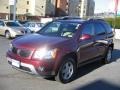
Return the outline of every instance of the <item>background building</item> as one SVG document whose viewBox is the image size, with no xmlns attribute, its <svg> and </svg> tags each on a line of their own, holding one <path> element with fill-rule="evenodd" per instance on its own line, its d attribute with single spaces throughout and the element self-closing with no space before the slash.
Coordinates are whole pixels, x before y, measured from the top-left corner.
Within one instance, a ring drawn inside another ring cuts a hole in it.
<svg viewBox="0 0 120 90">
<path fill-rule="evenodd" d="M 21 14 L 25 14 L 29 16 L 54 16 L 55 14 L 55 8 L 56 0 L 17 0 L 17 11 L 16 11 L 18 15 Z"/>
<path fill-rule="evenodd" d="M 88 4 L 87 9 L 86 16 L 93 16 L 94 15 L 95 5 L 95 1 L 93 0 L 87 0 L 87 6 Z"/>
<path fill-rule="evenodd" d="M 79 16 L 82 17 L 87 17 L 85 16 L 89 17 L 87 16 L 93 16 L 94 14 L 95 5 L 95 1 L 93 0 L 79 0 L 79 3 L 80 1 L 78 8 L 79 6 Z"/>
<path fill-rule="evenodd" d="M 79 7 L 78 7 L 80 2 L 78 1 L 80 0 L 69 0 L 69 15 L 72 16 L 79 16 Z"/>
<path fill-rule="evenodd" d="M 95 3 L 94 0 L 16 0 L 16 13 L 17 19 L 26 19 L 33 17 L 31 18 L 39 17 L 36 19 L 39 19 L 41 17 L 51 17 L 58 16 L 56 17 L 63 16 L 81 16 L 79 17 L 93 16 L 94 14 Z M 11 16 L 10 14 L 12 13 L 9 13 L 14 11 L 11 11 L 11 7 L 9 3 L 9 0 L 0 0 L 0 2 L 3 2 L 1 3 L 0 4 L 0 18 L 7 19 Z"/>
<path fill-rule="evenodd" d="M 62 0 L 65 2 L 63 3 L 61 3 L 61 7 L 63 7 L 64 5 L 64 9 L 61 10 L 64 10 L 65 13 L 65 10 L 68 11 L 68 15 L 66 12 L 67 15 L 72 16 L 77 16 L 84 17 L 93 16 L 94 14 L 95 5 L 95 1 L 93 0 Z M 66 7 L 69 7 L 67 8 L 65 8 L 65 5 L 66 4 Z M 67 4 L 65 3 L 67 2 Z"/>
<path fill-rule="evenodd" d="M 0 0 L 1 4 L 0 2 L 0 18 L 5 18 L 5 19 L 9 17 L 9 9 L 8 0 Z"/>
<path fill-rule="evenodd" d="M 55 16 L 64 16 L 68 15 L 68 0 L 56 0 L 56 12 Z"/>
<path fill-rule="evenodd" d="M 21 18 L 25 19 L 26 16 L 32 16 L 30 17 L 35 16 L 55 16 L 55 8 L 56 0 L 16 0 L 16 10 L 17 18 Z M 0 18 L 6 19 L 8 18 L 10 13 L 10 9 L 9 0 L 0 0 L 0 2 L 3 2 L 1 3 L 0 4 Z"/>
</svg>

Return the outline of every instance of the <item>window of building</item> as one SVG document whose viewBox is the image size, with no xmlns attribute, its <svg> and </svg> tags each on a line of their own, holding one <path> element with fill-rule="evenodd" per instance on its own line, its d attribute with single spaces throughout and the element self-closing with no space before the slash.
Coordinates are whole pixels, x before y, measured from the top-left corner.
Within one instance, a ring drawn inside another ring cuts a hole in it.
<svg viewBox="0 0 120 90">
<path fill-rule="evenodd" d="M 29 5 L 29 1 L 27 1 L 27 5 Z"/>
<path fill-rule="evenodd" d="M 29 12 L 29 9 L 26 9 L 26 12 Z"/>
<path fill-rule="evenodd" d="M 8 6 L 5 8 L 8 9 Z"/>
</svg>

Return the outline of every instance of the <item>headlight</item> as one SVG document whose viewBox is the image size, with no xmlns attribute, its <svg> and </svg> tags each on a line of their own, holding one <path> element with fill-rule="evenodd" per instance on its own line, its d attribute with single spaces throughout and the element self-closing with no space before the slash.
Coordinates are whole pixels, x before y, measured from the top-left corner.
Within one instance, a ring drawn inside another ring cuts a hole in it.
<svg viewBox="0 0 120 90">
<path fill-rule="evenodd" d="M 48 50 L 45 46 L 44 48 L 41 48 L 35 51 L 34 56 L 35 59 L 54 59 L 56 57 L 57 53 L 57 49 Z"/>
</svg>

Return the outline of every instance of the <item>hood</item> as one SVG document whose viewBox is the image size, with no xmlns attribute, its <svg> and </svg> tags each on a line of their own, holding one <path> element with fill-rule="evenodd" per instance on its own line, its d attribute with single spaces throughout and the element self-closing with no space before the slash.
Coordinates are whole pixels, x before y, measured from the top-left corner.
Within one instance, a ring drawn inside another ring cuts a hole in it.
<svg viewBox="0 0 120 90">
<path fill-rule="evenodd" d="M 23 48 L 28 48 L 35 49 L 46 46 L 51 47 L 51 48 L 55 46 L 55 45 L 59 45 L 59 44 L 64 42 L 68 40 L 67 38 L 57 37 L 44 36 L 39 34 L 31 34 L 29 35 L 28 35 L 16 38 L 17 39 L 13 40 L 12 44 L 16 47 Z"/>
</svg>

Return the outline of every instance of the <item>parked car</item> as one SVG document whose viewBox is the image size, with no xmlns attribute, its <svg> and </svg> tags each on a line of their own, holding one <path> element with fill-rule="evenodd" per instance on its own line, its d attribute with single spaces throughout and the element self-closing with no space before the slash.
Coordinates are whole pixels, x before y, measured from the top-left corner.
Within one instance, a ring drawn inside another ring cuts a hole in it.
<svg viewBox="0 0 120 90">
<path fill-rule="evenodd" d="M 24 24 L 24 28 L 25 27 L 31 30 L 31 32 L 36 32 L 40 30 L 44 25 L 43 23 L 37 22 L 28 22 Z"/>
<path fill-rule="evenodd" d="M 0 35 L 2 35 L 9 39 L 10 38 L 14 38 L 18 36 L 24 35 L 31 32 L 30 31 L 30 30 L 25 28 L 17 22 L 13 21 L 10 21 L 0 20 Z"/>
<path fill-rule="evenodd" d="M 56 80 L 61 82 L 63 83 L 67 83 L 71 81 L 74 77 L 77 71 L 77 68 L 80 66 L 93 62 L 93 61 L 102 60 L 106 63 L 107 63 L 111 62 L 113 47 L 114 49 L 113 36 L 114 36 L 110 26 L 103 20 L 97 19 L 83 20 L 79 19 L 75 20 L 70 19 L 66 20 L 57 20 L 49 23 L 38 32 L 35 34 L 33 34 L 17 38 L 11 42 L 11 48 L 8 50 L 7 55 L 7 59 L 8 61 L 12 66 L 27 72 L 34 74 L 40 75 L 44 77 L 54 76 Z"/>
</svg>

